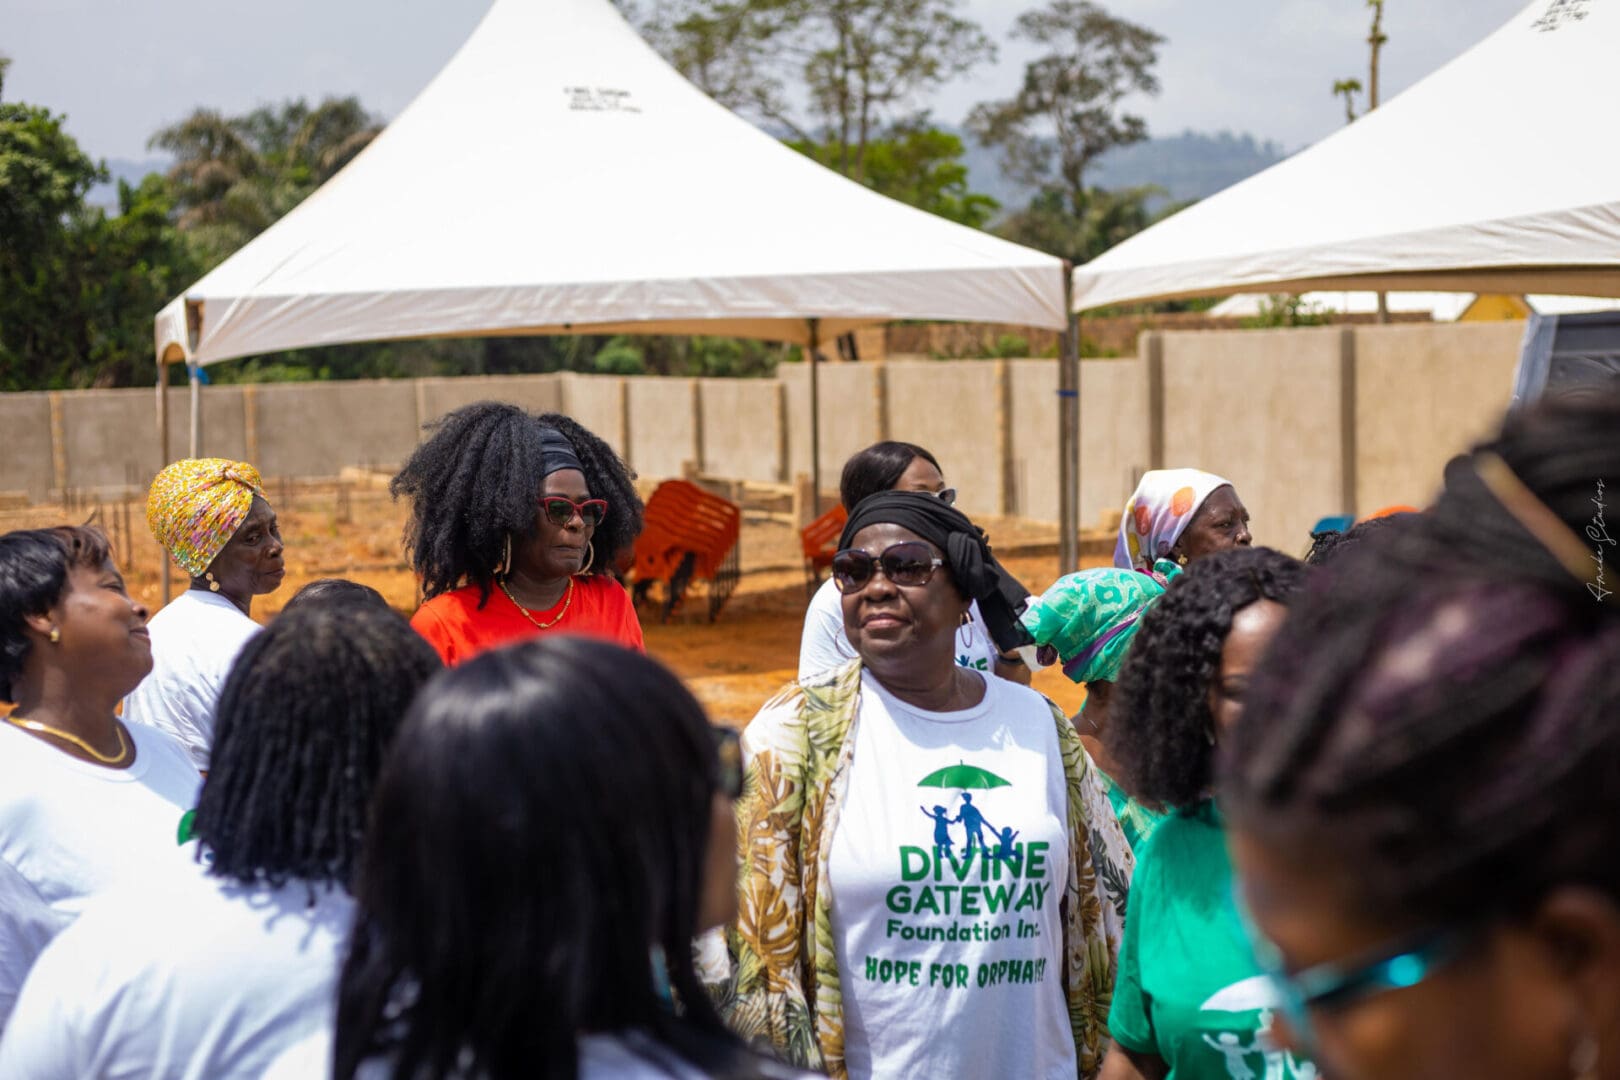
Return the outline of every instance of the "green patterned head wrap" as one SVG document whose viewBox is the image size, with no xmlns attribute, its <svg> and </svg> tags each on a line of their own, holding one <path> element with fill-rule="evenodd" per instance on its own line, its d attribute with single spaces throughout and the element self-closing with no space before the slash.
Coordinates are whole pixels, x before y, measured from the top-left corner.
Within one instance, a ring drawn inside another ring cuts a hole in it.
<svg viewBox="0 0 1620 1080">
<path fill-rule="evenodd" d="M 1038 645 L 1055 647 L 1066 675 L 1075 682 L 1115 681 L 1145 609 L 1166 590 L 1159 580 L 1145 572 L 1112 568 L 1097 568 L 1062 577 L 1041 596 L 1033 599 L 1021 620 Z"/>
</svg>

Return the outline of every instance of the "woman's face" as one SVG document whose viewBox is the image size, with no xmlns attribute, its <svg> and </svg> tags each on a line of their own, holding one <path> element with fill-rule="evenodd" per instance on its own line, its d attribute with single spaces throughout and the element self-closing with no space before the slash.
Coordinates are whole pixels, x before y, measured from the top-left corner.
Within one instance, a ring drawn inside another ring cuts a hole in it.
<svg viewBox="0 0 1620 1080">
<path fill-rule="evenodd" d="M 1286 617 L 1287 609 L 1275 601 L 1261 599 L 1235 612 L 1222 649 L 1219 665 L 1209 691 L 1209 705 L 1214 721 L 1217 738 L 1231 730 L 1241 716 L 1250 675 Z"/>
<path fill-rule="evenodd" d="M 914 457 L 906 469 L 895 483 L 891 490 L 920 492 L 937 495 L 946 488 L 945 481 L 940 470 L 926 459 L 920 456 Z"/>
<path fill-rule="evenodd" d="M 1200 506 L 1172 550 L 1172 556 L 1180 555 L 1191 561 L 1213 553 L 1251 544 L 1252 538 L 1248 526 L 1250 515 L 1232 486 L 1224 485 L 1212 492 Z"/>
<path fill-rule="evenodd" d="M 1469 946 L 1415 985 L 1309 1010 L 1313 1054 L 1321 1076 L 1333 1080 L 1384 1080 L 1407 1077 L 1429 1080 L 1562 1080 L 1616 1076 L 1620 1048 L 1620 979 L 1614 954 L 1595 942 L 1620 940 L 1620 918 L 1609 903 L 1609 917 L 1592 907 L 1595 918 L 1555 916 L 1483 927 Z M 1356 970 L 1366 958 L 1387 953 L 1392 943 L 1429 928 L 1375 919 L 1357 899 L 1357 867 L 1334 865 L 1329 843 L 1317 844 L 1309 856 L 1290 858 L 1241 827 L 1233 829 L 1230 844 L 1242 898 L 1259 933 L 1275 948 L 1288 973 L 1328 962 Z M 1600 1049 L 1599 1070 L 1584 1074 L 1570 1067 L 1575 1047 L 1589 1035 Z M 1296 1051 L 1306 1051 L 1301 1034 L 1278 1022 L 1278 1038 Z"/>
<path fill-rule="evenodd" d="M 63 594 L 36 629 L 47 637 L 52 626 L 60 633 L 58 642 L 35 645 L 44 655 L 72 671 L 106 684 L 108 690 L 122 696 L 133 690 L 153 667 L 150 635 L 145 627 L 148 609 L 130 596 L 121 575 L 110 559 L 99 567 L 71 566 Z"/>
<path fill-rule="evenodd" d="M 923 586 L 897 586 L 878 568 L 861 588 L 841 595 L 846 635 L 865 663 L 877 667 L 916 662 L 931 663 L 940 657 L 953 658 L 955 633 L 969 607 L 969 601 L 955 588 L 948 567 L 939 566 Z M 938 549 L 909 530 L 895 524 L 873 524 L 862 529 L 852 538 L 850 547 L 877 558 L 894 545 L 908 542 L 925 544 L 933 558 L 943 558 Z"/>
<path fill-rule="evenodd" d="M 276 513 L 262 497 L 254 496 L 249 513 L 208 569 L 224 594 L 234 599 L 245 600 L 272 592 L 279 587 L 285 576 L 282 542 Z"/>
<path fill-rule="evenodd" d="M 578 504 L 592 498 L 585 476 L 579 469 L 564 469 L 549 474 L 544 479 L 536 512 L 534 534 L 520 542 L 515 542 L 514 559 L 517 568 L 538 580 L 555 580 L 579 573 L 587 566 L 588 548 L 595 529 L 575 510 L 564 525 L 556 524 L 547 512 L 544 503 L 545 498 L 559 497 Z"/>
</svg>

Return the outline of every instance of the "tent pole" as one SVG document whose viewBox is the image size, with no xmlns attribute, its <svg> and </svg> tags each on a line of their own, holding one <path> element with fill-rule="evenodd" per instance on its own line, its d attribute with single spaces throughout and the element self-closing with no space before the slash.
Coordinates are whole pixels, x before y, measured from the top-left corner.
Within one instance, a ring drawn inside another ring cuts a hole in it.
<svg viewBox="0 0 1620 1080">
<path fill-rule="evenodd" d="M 190 415 L 189 444 L 188 457 L 196 458 L 201 456 L 202 440 L 202 428 L 200 404 L 200 370 L 196 363 L 188 364 Z"/>
<path fill-rule="evenodd" d="M 160 469 L 169 464 L 169 427 L 168 394 L 169 380 L 168 365 L 165 357 L 160 357 L 158 363 L 156 394 L 158 447 L 159 451 L 158 464 Z M 170 559 L 160 544 L 161 584 L 161 603 L 165 606 L 170 602 L 172 592 Z"/>
<path fill-rule="evenodd" d="M 808 353 L 810 389 L 810 440 L 812 508 L 809 515 L 811 521 L 821 515 L 821 474 L 819 453 L 820 443 L 819 420 L 819 366 L 817 360 L 817 352 L 819 344 L 819 318 L 810 318 L 808 322 Z"/>
<path fill-rule="evenodd" d="M 1061 359 L 1059 365 L 1059 406 L 1060 574 L 1070 574 L 1079 570 L 1080 417 L 1080 325 L 1078 313 L 1073 310 L 1072 265 L 1065 259 L 1062 269 L 1064 280 L 1064 300 L 1068 323 L 1063 339 Z"/>
</svg>

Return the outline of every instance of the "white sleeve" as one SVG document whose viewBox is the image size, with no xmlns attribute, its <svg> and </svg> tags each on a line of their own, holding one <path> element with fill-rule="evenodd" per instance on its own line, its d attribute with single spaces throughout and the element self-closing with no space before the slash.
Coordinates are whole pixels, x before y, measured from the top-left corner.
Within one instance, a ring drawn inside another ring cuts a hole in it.
<svg viewBox="0 0 1620 1080">
<path fill-rule="evenodd" d="M 65 923 L 65 919 L 54 912 L 33 887 L 9 862 L 0 859 L 0 1033 L 4 1033 L 26 977 L 41 953 Z"/>
<path fill-rule="evenodd" d="M 840 595 L 830 578 L 814 595 L 807 610 L 802 634 L 798 673 L 800 679 L 844 665 L 854 658 L 856 654 L 845 633 Z"/>
<path fill-rule="evenodd" d="M 89 1062 L 80 1060 L 81 1052 L 90 1050 L 85 1032 L 79 1030 L 79 994 L 83 980 L 76 976 L 71 933 L 71 926 L 46 947 L 30 971 L 0 1041 L 0 1079 L 71 1080 L 90 1075 Z"/>
</svg>

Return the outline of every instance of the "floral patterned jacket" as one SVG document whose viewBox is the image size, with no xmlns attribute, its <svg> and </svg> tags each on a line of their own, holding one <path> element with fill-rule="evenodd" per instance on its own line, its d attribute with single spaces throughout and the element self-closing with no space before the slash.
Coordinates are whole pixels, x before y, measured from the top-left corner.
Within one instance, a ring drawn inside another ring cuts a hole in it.
<svg viewBox="0 0 1620 1080">
<path fill-rule="evenodd" d="M 743 1037 L 795 1065 L 845 1078 L 842 991 L 831 922 L 828 859 L 847 785 L 859 711 L 861 664 L 857 662 L 792 684 L 763 708 L 743 734 L 748 761 L 744 794 L 737 807 L 740 851 L 738 919 L 726 932 L 726 955 L 700 953 L 700 968 L 727 1023 Z M 1101 1065 L 1133 860 L 1097 772 L 1067 717 L 1052 707 L 1067 778 L 1071 865 L 1063 899 L 1064 985 L 1077 1051 L 1080 1078 L 1095 1078 Z"/>
</svg>

